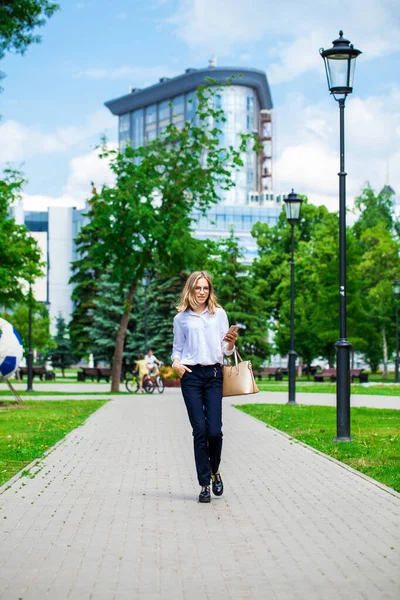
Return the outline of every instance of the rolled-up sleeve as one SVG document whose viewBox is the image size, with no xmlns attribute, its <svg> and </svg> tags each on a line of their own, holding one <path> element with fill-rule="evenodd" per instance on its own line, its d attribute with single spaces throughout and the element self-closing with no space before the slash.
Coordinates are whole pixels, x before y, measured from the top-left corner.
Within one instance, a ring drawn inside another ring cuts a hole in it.
<svg viewBox="0 0 400 600">
<path fill-rule="evenodd" d="M 227 349 L 228 343 L 229 342 L 223 341 L 223 339 L 229 328 L 229 322 L 225 311 L 223 309 L 220 314 L 220 320 L 221 342 L 222 353 L 228 356 L 233 354 L 234 353 L 234 349 L 233 347 L 231 351 Z"/>
<path fill-rule="evenodd" d="M 182 328 L 177 318 L 178 314 L 174 319 L 173 328 L 174 337 L 173 342 L 173 346 L 171 359 L 173 363 L 176 357 L 181 361 L 185 340 L 185 336 Z"/>
</svg>

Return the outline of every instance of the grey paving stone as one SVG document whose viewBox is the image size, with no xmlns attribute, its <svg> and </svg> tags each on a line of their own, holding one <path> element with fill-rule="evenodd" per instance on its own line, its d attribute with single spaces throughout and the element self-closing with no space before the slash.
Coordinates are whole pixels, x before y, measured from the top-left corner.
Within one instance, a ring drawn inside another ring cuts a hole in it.
<svg viewBox="0 0 400 600">
<path fill-rule="evenodd" d="M 399 528 L 400 497 L 280 434 L 232 407 L 230 402 L 224 401 L 224 444 L 222 468 L 226 492 L 222 498 L 213 498 L 211 505 L 199 505 L 190 428 L 180 393 L 168 391 L 164 396 L 118 397 L 89 418 L 85 425 L 75 430 L 34 468 L 35 477 L 18 479 L 0 490 L 0 598 L 4 600 L 80 599 L 106 600 L 159 599 L 308 599 L 398 599 L 400 592 L 398 569 L 400 541 Z"/>
</svg>

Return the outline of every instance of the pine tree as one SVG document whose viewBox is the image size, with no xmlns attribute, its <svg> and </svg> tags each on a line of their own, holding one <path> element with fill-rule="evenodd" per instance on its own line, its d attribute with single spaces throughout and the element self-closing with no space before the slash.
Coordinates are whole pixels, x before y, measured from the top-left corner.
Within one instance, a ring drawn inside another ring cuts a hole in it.
<svg viewBox="0 0 400 600">
<path fill-rule="evenodd" d="M 57 318 L 56 323 L 57 334 L 53 338 L 53 340 L 55 347 L 49 350 L 46 356 L 46 360 L 49 360 L 54 368 L 60 368 L 62 372 L 62 376 L 65 377 L 65 369 L 71 366 L 75 361 L 71 349 L 71 342 L 68 336 L 68 329 L 65 320 L 60 314 Z"/>
<path fill-rule="evenodd" d="M 257 369 L 268 357 L 270 353 L 268 342 L 267 322 L 265 304 L 258 290 L 250 268 L 243 264 L 243 255 L 239 247 L 238 242 L 232 231 L 229 237 L 218 244 L 218 257 L 210 262 L 210 270 L 214 277 L 214 283 L 219 303 L 226 310 L 230 324 L 241 324 L 245 327 L 239 331 L 238 345 L 239 351 L 243 358 L 251 359 Z"/>
<path fill-rule="evenodd" d="M 88 222 L 79 232 L 75 240 L 79 258 L 71 263 L 72 275 L 69 283 L 73 285 L 72 299 L 74 303 L 74 307 L 69 325 L 70 335 L 74 354 L 81 359 L 91 353 L 92 341 L 89 335 L 90 328 L 93 322 L 93 316 L 94 302 L 96 297 L 100 272 L 99 266 L 93 259 L 90 252 L 91 248 L 98 238 L 99 233 L 96 227 L 95 212 L 96 206 L 92 199 L 88 204 L 88 211 L 85 215 Z M 97 196 L 96 188 L 92 188 L 93 198 Z"/>
</svg>

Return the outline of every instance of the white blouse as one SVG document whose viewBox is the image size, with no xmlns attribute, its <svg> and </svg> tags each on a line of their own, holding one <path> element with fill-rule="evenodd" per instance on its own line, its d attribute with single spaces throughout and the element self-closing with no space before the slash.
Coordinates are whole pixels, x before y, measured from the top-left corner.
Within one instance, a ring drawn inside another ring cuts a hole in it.
<svg viewBox="0 0 400 600">
<path fill-rule="evenodd" d="M 212 316 L 207 307 L 203 313 L 199 314 L 189 310 L 184 311 L 177 314 L 174 319 L 174 338 L 172 354 L 172 362 L 177 358 L 185 365 L 192 365 L 199 364 L 204 365 L 223 364 L 223 354 L 231 355 L 235 349 L 227 350 L 228 342 L 224 342 L 223 339 L 229 328 L 228 318 L 225 311 L 221 308 L 216 308 L 215 312 Z"/>
</svg>

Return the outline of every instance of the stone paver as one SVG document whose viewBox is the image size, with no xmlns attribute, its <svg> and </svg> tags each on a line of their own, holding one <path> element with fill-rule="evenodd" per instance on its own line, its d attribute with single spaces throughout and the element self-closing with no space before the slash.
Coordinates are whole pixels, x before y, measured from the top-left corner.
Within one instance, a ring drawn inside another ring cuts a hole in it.
<svg viewBox="0 0 400 600">
<path fill-rule="evenodd" d="M 224 448 L 222 470 L 226 492 L 222 498 L 213 498 L 211 505 L 198 505 L 190 426 L 179 391 L 159 396 L 120 396 L 105 405 L 83 425 L 71 433 L 34 468 L 35 478 L 20 478 L 0 490 L 0 596 L 1 600 L 84 599 L 254 599 L 394 599 L 399 597 L 399 521 L 400 495 L 374 483 L 299 444 L 232 407 L 229 401 L 224 401 Z"/>
<path fill-rule="evenodd" d="M 22 396 L 26 400 L 59 400 L 106 399 L 113 396 L 109 393 L 110 388 L 109 384 L 65 384 L 49 383 L 35 385 L 35 391 L 58 392 L 67 393 L 71 395 L 48 395 L 40 397 L 36 396 Z M 400 409 L 400 387 L 399 390 L 399 396 L 367 395 L 351 395 L 351 406 L 358 407 Z M 250 402 L 255 403 L 286 404 L 288 399 L 288 392 L 261 392 L 256 395 L 252 396 L 250 400 L 245 396 L 236 398 L 235 403 L 238 404 Z M 305 393 L 297 390 L 296 397 L 297 404 L 331 406 L 336 406 L 336 394 L 327 394 Z M 166 388 L 164 394 L 167 396 L 177 394 L 176 388 Z M 0 396 L 0 400 L 14 400 L 11 394 L 8 396 Z M 6 390 L 5 384 L 0 384 L 0 390 Z M 25 390 L 26 386 L 19 385 L 19 390 Z M 96 392 L 96 395 L 85 394 L 84 392 Z M 121 386 L 121 391 L 125 392 L 124 386 Z M 79 393 L 78 397 L 73 394 Z"/>
</svg>

